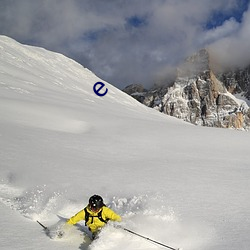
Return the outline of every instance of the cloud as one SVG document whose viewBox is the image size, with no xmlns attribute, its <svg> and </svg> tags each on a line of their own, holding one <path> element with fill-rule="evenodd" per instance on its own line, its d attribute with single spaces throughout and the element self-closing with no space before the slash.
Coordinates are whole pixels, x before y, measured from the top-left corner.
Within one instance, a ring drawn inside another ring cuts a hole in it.
<svg viewBox="0 0 250 250">
<path fill-rule="evenodd" d="M 233 17 L 228 20 L 225 21 L 222 25 L 212 29 L 204 31 L 204 33 L 201 37 L 200 42 L 202 44 L 210 44 L 217 41 L 236 33 L 239 30 L 240 26 L 240 25 Z"/>
<path fill-rule="evenodd" d="M 242 22 L 237 24 L 238 26 L 229 33 L 220 39 L 215 40 L 214 42 L 210 44 L 210 50 L 213 54 L 215 58 L 218 63 L 223 65 L 226 67 L 242 67 L 246 66 L 250 64 L 250 55 L 249 57 L 250 45 L 249 41 L 250 39 L 250 9 L 243 14 Z M 219 29 L 223 30 L 227 30 L 227 24 L 225 24 Z"/>
<path fill-rule="evenodd" d="M 178 1 L 172 0 L 132 0 L 128 1 L 120 0 L 74 0 L 70 1 L 64 0 L 51 0 L 37 1 L 29 0 L 15 1 L 1 0 L 0 5 L 0 33 L 10 36 L 21 42 L 41 46 L 51 50 L 60 52 L 78 61 L 104 79 L 121 88 L 131 83 L 142 83 L 148 86 L 156 81 L 164 79 L 169 71 L 184 58 L 199 49 L 212 44 L 214 51 L 220 52 L 223 46 L 230 48 L 242 43 L 243 48 L 247 48 L 247 43 L 243 44 L 245 39 L 249 39 L 248 13 L 246 12 L 242 21 L 232 17 L 235 10 L 240 9 L 239 0 L 199 0 L 182 0 Z M 219 24 L 214 18 L 220 14 L 227 19 Z M 208 29 L 206 24 L 214 22 L 213 29 Z"/>
</svg>

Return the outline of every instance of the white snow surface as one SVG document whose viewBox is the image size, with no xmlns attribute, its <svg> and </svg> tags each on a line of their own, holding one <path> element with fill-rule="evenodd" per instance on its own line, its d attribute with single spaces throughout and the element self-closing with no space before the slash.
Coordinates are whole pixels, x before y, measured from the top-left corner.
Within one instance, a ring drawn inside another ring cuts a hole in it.
<svg viewBox="0 0 250 250">
<path fill-rule="evenodd" d="M 193 126 L 144 106 L 72 60 L 62 55 L 39 48 L 22 45 L 7 37 L 0 35 L 0 204 L 1 220 L 0 249 L 44 249 L 135 250 L 140 249 L 147 250 L 165 248 L 108 224 L 102 231 L 98 239 L 91 243 L 84 233 L 86 229 L 83 222 L 66 230 L 62 239 L 48 237 L 36 221 L 37 219 L 53 230 L 58 224 L 63 225 L 64 221 L 59 219 L 58 215 L 68 219 L 86 205 L 90 196 L 94 194 L 102 195 L 106 204 L 123 217 L 122 226 L 142 235 L 172 247 L 187 250 L 250 250 L 250 179 L 249 150 L 250 136 L 249 132 Z M 99 81 L 104 82 L 109 92 L 103 97 L 97 96 L 93 91 L 93 85 Z"/>
</svg>

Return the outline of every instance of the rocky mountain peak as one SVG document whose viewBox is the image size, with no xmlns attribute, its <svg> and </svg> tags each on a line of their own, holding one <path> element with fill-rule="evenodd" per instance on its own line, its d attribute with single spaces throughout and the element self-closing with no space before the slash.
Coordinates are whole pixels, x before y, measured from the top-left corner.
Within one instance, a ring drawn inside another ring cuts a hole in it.
<svg viewBox="0 0 250 250">
<path fill-rule="evenodd" d="M 148 91 L 139 91 L 128 93 L 139 101 L 150 107 L 154 108 L 168 115 L 174 116 L 197 125 L 216 127 L 243 129 L 248 129 L 250 126 L 250 111 L 249 107 L 245 101 L 237 98 L 232 94 L 236 93 L 249 93 L 244 88 L 249 86 L 250 74 L 243 70 L 239 73 L 231 72 L 215 74 L 212 68 L 209 51 L 204 48 L 193 55 L 189 57 L 178 67 L 176 79 L 173 84 L 159 87 L 154 87 Z"/>
<path fill-rule="evenodd" d="M 177 77 L 193 77 L 193 76 L 205 74 L 209 69 L 210 71 L 210 65 L 209 54 L 207 50 L 206 49 L 202 49 L 193 55 L 189 57 L 178 67 L 177 72 Z"/>
</svg>

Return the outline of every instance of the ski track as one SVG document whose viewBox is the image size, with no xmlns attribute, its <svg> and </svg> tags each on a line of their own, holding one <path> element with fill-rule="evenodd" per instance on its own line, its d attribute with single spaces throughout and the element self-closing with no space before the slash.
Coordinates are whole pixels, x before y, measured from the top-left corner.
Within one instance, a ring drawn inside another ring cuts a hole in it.
<svg viewBox="0 0 250 250">
<path fill-rule="evenodd" d="M 78 245 L 80 249 L 84 250 L 111 249 L 118 249 L 123 246 L 120 240 L 128 242 L 126 249 L 142 249 L 146 250 L 155 249 L 162 249 L 162 247 L 154 243 L 129 233 L 121 229 L 115 228 L 111 223 L 104 228 L 100 234 L 98 239 L 91 243 L 87 235 L 87 230 L 82 222 L 71 229 L 67 229 L 63 239 L 56 238 L 57 231 L 65 225 L 65 220 L 58 218 L 57 214 L 61 214 L 67 218 L 74 214 L 76 210 L 82 209 L 82 203 L 78 203 L 67 200 L 64 197 L 63 192 L 51 193 L 46 185 L 28 190 L 23 190 L 13 186 L 9 183 L 0 183 L 0 201 L 9 208 L 16 211 L 26 218 L 35 222 L 38 220 L 45 223 L 50 230 L 50 237 L 57 241 L 61 241 L 70 246 L 74 246 Z M 184 249 L 191 249 L 195 246 L 197 250 L 197 245 L 204 244 L 204 239 L 197 240 L 197 235 L 199 236 L 198 228 L 192 231 L 190 225 L 187 227 L 179 218 L 172 209 L 164 205 L 164 197 L 160 195 L 141 195 L 127 198 L 118 198 L 114 197 L 108 198 L 107 205 L 119 213 L 123 218 L 122 226 L 147 237 L 151 238 L 164 244 L 176 247 L 176 248 L 186 246 Z"/>
</svg>

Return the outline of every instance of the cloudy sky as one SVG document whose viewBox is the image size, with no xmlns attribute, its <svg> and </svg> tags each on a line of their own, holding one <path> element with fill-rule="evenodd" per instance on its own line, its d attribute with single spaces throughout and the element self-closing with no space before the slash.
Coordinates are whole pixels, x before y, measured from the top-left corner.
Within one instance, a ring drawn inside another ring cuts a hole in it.
<svg viewBox="0 0 250 250">
<path fill-rule="evenodd" d="M 213 51 L 223 63 L 250 63 L 250 0 L 0 0 L 0 34 L 9 36 L 22 43 L 44 47 L 50 50 L 60 52 L 76 60 L 105 80 L 120 88 L 132 83 L 141 83 L 148 87 L 154 82 L 164 79 L 169 71 L 182 60 L 201 48 L 211 47 Z"/>
</svg>

